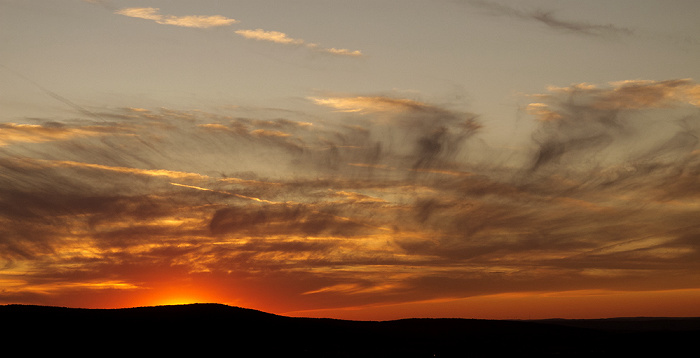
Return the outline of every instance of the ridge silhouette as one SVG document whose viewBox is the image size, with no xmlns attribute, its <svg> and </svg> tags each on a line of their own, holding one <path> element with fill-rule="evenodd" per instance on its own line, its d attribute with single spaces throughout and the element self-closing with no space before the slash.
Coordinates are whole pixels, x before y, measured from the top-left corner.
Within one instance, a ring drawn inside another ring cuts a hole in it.
<svg viewBox="0 0 700 358">
<path fill-rule="evenodd" d="M 24 342 L 22 346 L 28 352 L 54 354 L 65 352 L 81 356 L 98 354 L 134 355 L 195 354 L 199 356 L 222 355 L 237 357 L 523 357 L 590 357 L 648 356 L 653 355 L 668 356 L 694 348 L 700 335 L 700 318 L 624 318 L 585 320 L 554 319 L 542 320 L 426 319 L 416 318 L 387 321 L 356 321 L 322 318 L 300 318 L 277 315 L 256 310 L 219 304 L 190 304 L 114 309 L 89 309 L 26 305 L 0 305 L 0 319 L 4 327 L 3 341 L 10 343 Z"/>
</svg>

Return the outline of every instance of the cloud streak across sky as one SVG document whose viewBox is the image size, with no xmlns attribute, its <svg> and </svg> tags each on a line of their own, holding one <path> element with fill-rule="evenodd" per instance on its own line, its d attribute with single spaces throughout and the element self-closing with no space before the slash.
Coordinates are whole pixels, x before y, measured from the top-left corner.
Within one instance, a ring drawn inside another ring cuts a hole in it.
<svg viewBox="0 0 700 358">
<path fill-rule="evenodd" d="M 45 297 L 70 297 L 87 288 L 97 296 L 153 292 L 163 284 L 187 285 L 181 277 L 196 277 L 202 286 L 215 277 L 218 283 L 205 288 L 223 296 L 236 296 L 239 304 L 256 304 L 287 311 L 404 303 L 534 291 L 555 292 L 676 290 L 694 288 L 700 276 L 699 224 L 700 118 L 698 111 L 698 85 L 690 79 L 663 81 L 623 81 L 600 86 L 585 84 L 550 88 L 545 93 L 529 95 L 531 119 L 536 124 L 528 147 L 517 149 L 519 162 L 505 161 L 514 153 L 483 144 L 479 116 L 414 99 L 373 95 L 309 97 L 307 105 L 328 110 L 321 121 L 301 112 L 275 119 L 198 111 L 128 108 L 99 111 L 100 121 L 88 117 L 79 122 L 3 125 L 0 168 L 0 246 L 4 301 L 44 302 Z"/>
<path fill-rule="evenodd" d="M 125 8 L 115 11 L 116 14 L 137 18 L 155 21 L 156 23 L 160 24 L 194 28 L 205 28 L 229 26 L 238 23 L 239 21 L 219 15 L 213 15 L 207 16 L 199 15 L 177 16 L 160 14 L 160 8 L 144 7 L 142 8 Z M 235 30 L 236 34 L 245 38 L 254 40 L 263 41 L 286 45 L 296 45 L 305 47 L 316 51 L 334 55 L 355 57 L 362 56 L 362 52 L 358 50 L 353 50 L 333 48 L 325 48 L 313 43 L 309 43 L 301 39 L 292 38 L 283 32 L 258 29 L 253 30 L 247 29 Z"/>
<path fill-rule="evenodd" d="M 176 26 L 198 28 L 206 28 L 224 26 L 228 26 L 239 21 L 219 15 L 204 16 L 200 15 L 177 16 L 169 15 L 163 15 L 159 13 L 160 9 L 156 8 L 148 7 L 146 8 L 125 8 L 117 11 L 114 13 L 130 17 L 152 20 L 159 24 L 173 25 Z"/>
<path fill-rule="evenodd" d="M 301 39 L 290 38 L 287 34 L 276 31 L 268 31 L 261 29 L 256 29 L 254 30 L 237 30 L 235 33 L 245 38 L 254 40 L 271 42 L 274 43 L 288 45 L 296 45 L 305 47 L 313 50 L 330 54 L 344 56 L 362 56 L 362 52 L 358 50 L 351 51 L 347 49 L 325 48 L 320 47 L 318 44 L 313 43 L 309 43 Z"/>
<path fill-rule="evenodd" d="M 3 50 L 0 138 L 0 303 L 28 303 L 101 308 L 196 302 L 218 302 L 286 314 L 362 319 L 385 319 L 424 316 L 491 318 L 606 317 L 624 315 L 698 315 L 700 292 L 700 206 L 700 89 L 695 42 L 658 41 L 689 38 L 698 33 L 692 3 L 667 6 L 651 0 L 631 3 L 532 1 L 488 1 L 276 2 L 272 12 L 266 2 L 84 0 L 66 1 L 7 1 L 0 12 Z"/>
<path fill-rule="evenodd" d="M 536 22 L 544 25 L 553 30 L 592 36 L 609 36 L 630 35 L 634 32 L 627 28 L 621 27 L 611 24 L 598 24 L 581 21 L 565 20 L 557 16 L 551 11 L 541 9 L 531 10 L 526 10 L 501 4 L 495 1 L 477 0 L 463 0 L 469 5 L 479 9 L 492 16 L 501 17 L 509 17 L 525 21 Z"/>
</svg>

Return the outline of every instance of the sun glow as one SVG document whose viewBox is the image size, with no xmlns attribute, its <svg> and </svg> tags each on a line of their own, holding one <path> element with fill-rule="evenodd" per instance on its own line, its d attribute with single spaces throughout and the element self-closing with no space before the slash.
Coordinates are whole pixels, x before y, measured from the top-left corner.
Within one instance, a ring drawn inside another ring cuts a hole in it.
<svg viewBox="0 0 700 358">
<path fill-rule="evenodd" d="M 184 295 L 180 296 L 174 296 L 161 299 L 157 300 L 154 305 L 158 306 L 169 305 L 181 305 L 199 303 L 212 303 L 208 301 L 200 299 L 199 297 L 191 295 Z"/>
<path fill-rule="evenodd" d="M 150 306 L 171 305 L 176 305 L 198 303 L 202 303 L 215 302 L 213 295 L 198 287 L 191 287 L 188 285 L 174 285 L 167 287 L 162 287 L 154 288 L 152 292 L 146 300 L 146 305 Z"/>
<path fill-rule="evenodd" d="M 142 297 L 140 306 L 151 306 L 178 305 L 200 303 L 221 303 L 228 304 L 230 300 L 224 299 L 227 295 L 214 287 L 209 286 L 205 281 L 207 279 L 197 280 L 187 280 L 183 281 L 175 279 L 176 280 L 166 280 L 151 287 L 146 295 Z"/>
</svg>

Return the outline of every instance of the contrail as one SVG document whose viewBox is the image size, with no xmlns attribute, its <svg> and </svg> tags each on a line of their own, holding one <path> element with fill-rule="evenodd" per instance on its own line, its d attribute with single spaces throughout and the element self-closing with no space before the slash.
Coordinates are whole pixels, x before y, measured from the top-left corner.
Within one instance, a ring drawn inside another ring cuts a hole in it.
<svg viewBox="0 0 700 358">
<path fill-rule="evenodd" d="M 243 199 L 254 201 L 262 203 L 273 204 L 285 204 L 280 202 L 271 201 L 263 199 L 252 197 L 247 196 L 226 191 L 217 190 L 205 188 L 197 186 L 183 184 L 171 182 L 170 184 L 176 186 L 194 189 L 198 190 L 214 192 L 226 195 L 237 197 Z"/>
</svg>

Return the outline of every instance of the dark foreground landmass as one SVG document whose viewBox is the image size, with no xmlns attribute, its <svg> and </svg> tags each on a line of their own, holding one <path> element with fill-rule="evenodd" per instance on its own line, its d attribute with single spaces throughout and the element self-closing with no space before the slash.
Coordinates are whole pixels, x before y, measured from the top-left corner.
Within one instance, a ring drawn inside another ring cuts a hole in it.
<svg viewBox="0 0 700 358">
<path fill-rule="evenodd" d="M 123 309 L 80 309 L 25 305 L 0 305 L 0 320 L 4 332 L 1 337 L 6 352 L 13 351 L 22 355 L 35 354 L 107 355 L 118 357 L 134 355 L 142 356 L 187 355 L 202 357 L 220 356 L 231 357 L 557 357 L 642 357 L 651 356 L 678 357 L 697 353 L 697 345 L 700 340 L 700 318 L 626 318 L 591 320 L 530 320 L 410 319 L 376 322 L 286 317 L 253 310 L 217 304 L 194 304 L 190 305 L 146 307 Z"/>
</svg>

